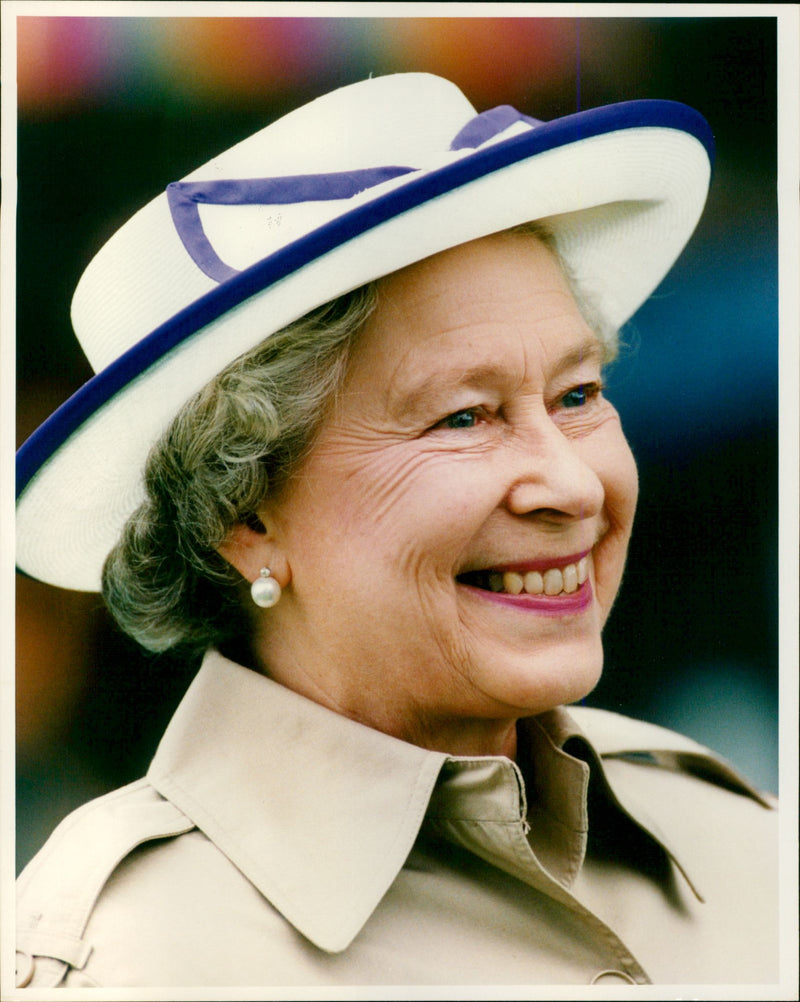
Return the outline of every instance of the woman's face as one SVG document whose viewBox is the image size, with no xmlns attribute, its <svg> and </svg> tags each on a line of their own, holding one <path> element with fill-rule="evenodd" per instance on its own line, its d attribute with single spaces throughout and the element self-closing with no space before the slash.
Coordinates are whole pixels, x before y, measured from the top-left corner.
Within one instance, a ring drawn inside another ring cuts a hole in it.
<svg viewBox="0 0 800 1002">
<path fill-rule="evenodd" d="M 350 717 L 426 747 L 485 753 L 507 749 L 513 721 L 583 697 L 595 685 L 602 667 L 601 631 L 620 584 L 637 496 L 637 472 L 616 411 L 602 394 L 601 347 L 580 313 L 551 252 L 530 236 L 501 234 L 447 251 L 387 278 L 381 285 L 378 307 L 356 346 L 341 396 L 308 458 L 277 500 L 265 506 L 264 519 L 291 572 L 281 603 L 263 617 L 257 647 L 264 669 L 277 680 Z"/>
</svg>

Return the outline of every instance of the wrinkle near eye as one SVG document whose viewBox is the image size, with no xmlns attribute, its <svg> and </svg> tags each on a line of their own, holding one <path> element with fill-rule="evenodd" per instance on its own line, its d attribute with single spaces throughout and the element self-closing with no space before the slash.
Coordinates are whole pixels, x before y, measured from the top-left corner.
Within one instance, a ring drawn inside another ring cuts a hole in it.
<svg viewBox="0 0 800 1002">
<path fill-rule="evenodd" d="M 349 444 L 343 451 L 339 442 L 334 454 L 342 458 L 342 471 L 345 481 L 359 485 L 358 503 L 356 508 L 348 513 L 352 518 L 365 511 L 377 523 L 390 524 L 393 510 L 402 504 L 407 495 L 413 491 L 420 475 L 424 475 L 434 455 L 433 451 L 407 448 L 408 442 L 395 442 L 372 447 L 363 452 Z"/>
<path fill-rule="evenodd" d="M 599 395 L 583 407 L 569 408 L 562 408 L 554 412 L 551 416 L 553 420 L 562 431 L 571 438 L 582 438 L 597 431 L 609 422 L 620 423 L 619 415 L 614 406 L 606 399 Z"/>
</svg>

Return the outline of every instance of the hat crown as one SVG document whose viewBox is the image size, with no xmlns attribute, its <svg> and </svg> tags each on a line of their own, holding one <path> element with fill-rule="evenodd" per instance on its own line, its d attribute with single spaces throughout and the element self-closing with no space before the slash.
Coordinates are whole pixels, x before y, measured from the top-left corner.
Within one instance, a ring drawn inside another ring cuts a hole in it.
<svg viewBox="0 0 800 1002">
<path fill-rule="evenodd" d="M 192 172 L 183 180 L 200 180 L 212 177 L 242 178 L 345 171 L 397 163 L 414 167 L 413 159 L 446 152 L 459 129 L 477 113 L 455 84 L 430 74 L 414 73 L 372 78 L 349 85 L 322 96 L 287 114 Z"/>
<path fill-rule="evenodd" d="M 475 115 L 475 109 L 453 83 L 433 75 L 418 73 L 373 78 L 340 88 L 291 112 L 192 171 L 182 182 L 219 181 L 342 172 L 391 165 L 424 168 L 458 156 L 448 150 L 454 137 Z M 175 314 L 216 287 L 217 280 L 199 268 L 176 229 L 165 193 L 161 193 L 126 222 L 97 253 L 82 275 L 72 302 L 72 326 L 94 371 L 100 371 Z M 323 202 L 313 200 L 287 205 L 202 205 L 198 210 L 205 237 L 225 266 L 241 271 L 342 213 L 342 200 Z"/>
</svg>

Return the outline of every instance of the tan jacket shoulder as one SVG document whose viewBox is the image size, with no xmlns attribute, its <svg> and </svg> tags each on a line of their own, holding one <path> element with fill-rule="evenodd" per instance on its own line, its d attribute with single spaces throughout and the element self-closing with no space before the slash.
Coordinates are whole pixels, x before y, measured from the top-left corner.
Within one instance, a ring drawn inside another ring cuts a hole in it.
<svg viewBox="0 0 800 1002">
<path fill-rule="evenodd" d="M 17 986 L 54 987 L 62 983 L 68 971 L 84 969 L 92 948 L 82 937 L 97 899 L 117 865 L 136 847 L 148 841 L 173 837 L 190 831 L 195 825 L 172 804 L 163 798 L 143 779 L 85 805 L 67 817 L 57 828 L 45 846 L 28 865 L 19 878 L 17 890 Z"/>
<path fill-rule="evenodd" d="M 725 759 L 691 739 L 661 727 L 604 711 L 569 707 L 569 711 L 600 756 L 607 781 L 620 805 L 662 843 L 702 903 L 694 930 L 693 947 L 698 955 L 716 959 L 719 984 L 729 979 L 725 972 L 739 971 L 741 980 L 762 981 L 764 969 L 776 969 L 779 934 L 778 888 L 779 880 L 779 822 L 776 798 L 755 788 Z"/>
</svg>

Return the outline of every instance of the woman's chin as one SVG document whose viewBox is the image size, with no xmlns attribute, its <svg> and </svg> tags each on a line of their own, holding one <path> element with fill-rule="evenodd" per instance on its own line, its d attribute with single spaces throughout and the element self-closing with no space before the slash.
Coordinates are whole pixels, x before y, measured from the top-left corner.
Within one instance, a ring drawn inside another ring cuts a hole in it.
<svg viewBox="0 0 800 1002">
<path fill-rule="evenodd" d="M 576 615 L 557 616 L 517 613 L 501 603 L 488 603 L 493 608 L 488 621 L 482 616 L 481 630 L 471 629 L 473 644 L 473 663 L 484 666 L 478 673 L 484 676 L 485 686 L 480 686 L 508 706 L 518 708 L 520 716 L 530 716 L 566 704 L 581 700 L 595 688 L 602 674 L 603 652 L 599 604 L 595 602 Z"/>
<path fill-rule="evenodd" d="M 490 677 L 487 689 L 496 700 L 513 710 L 514 715 L 521 717 L 538 715 L 559 706 L 577 702 L 584 698 L 595 688 L 602 674 L 603 662 L 602 643 L 598 642 L 564 645 L 563 649 L 546 653 L 539 650 L 527 657 L 497 655 L 489 671 Z"/>
</svg>

